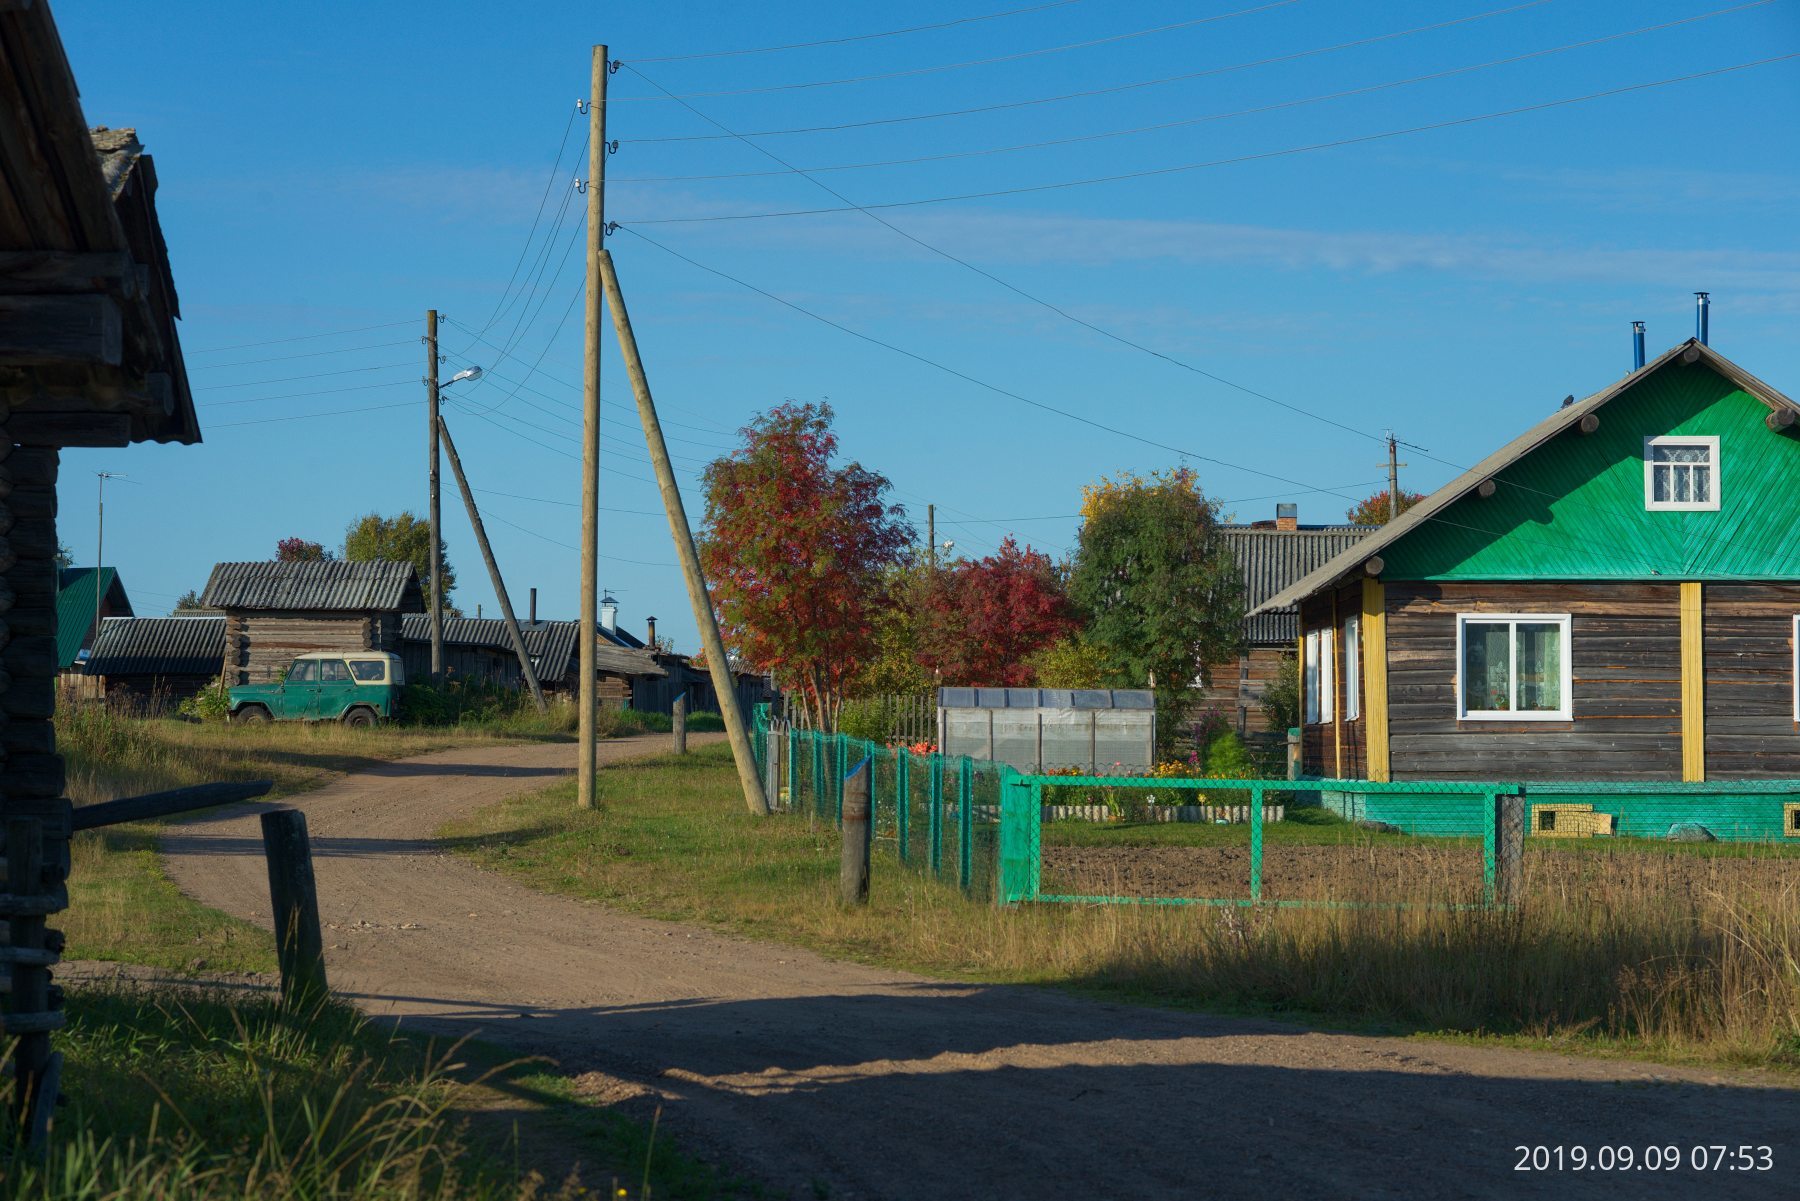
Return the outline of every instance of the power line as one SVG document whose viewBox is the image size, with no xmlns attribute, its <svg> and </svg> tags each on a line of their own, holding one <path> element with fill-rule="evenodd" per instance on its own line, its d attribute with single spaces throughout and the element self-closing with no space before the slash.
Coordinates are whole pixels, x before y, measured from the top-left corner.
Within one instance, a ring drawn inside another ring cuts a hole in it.
<svg viewBox="0 0 1800 1201">
<path fill-rule="evenodd" d="M 522 495 L 475 487 L 474 491 L 507 498 L 572 508 L 580 508 L 579 502 L 558 500 L 551 498 Z M 600 511 L 626 515 L 663 517 L 667 515 L 661 510 L 635 510 L 603 506 L 599 506 Z"/>
<path fill-rule="evenodd" d="M 184 348 L 185 354 L 203 354 L 242 349 L 343 335 L 412 324 L 411 320 L 358 327 L 342 330 L 283 338 L 264 341 L 198 349 Z"/>
<path fill-rule="evenodd" d="M 1261 59 L 1146 80 L 1050 96 L 950 110 L 826 125 L 757 131 L 742 136 L 781 136 L 838 131 L 966 116 L 1106 95 L 1247 70 L 1365 46 L 1514 13 L 1546 4 L 1552 0 L 1527 0 L 1523 3 L 1453 19 Z M 722 140 L 726 135 L 691 135 L 626 139 L 633 144 Z"/>
<path fill-rule="evenodd" d="M 573 551 L 579 549 L 574 546 L 549 537 L 527 527 L 511 521 L 491 511 L 486 515 L 492 519 L 510 527 L 565 549 Z M 600 558 L 622 563 L 662 568 L 673 568 L 677 564 L 638 560 L 606 554 L 598 554 Z"/>
<path fill-rule="evenodd" d="M 654 100 L 728 97 L 769 94 L 911 77 L 1011 62 L 1045 55 L 1115 43 L 1261 13 L 1292 5 L 1300 0 L 1270 0 L 1257 6 L 1079 42 L 979 59 L 842 78 L 737 89 L 690 93 L 677 97 L 653 96 L 627 96 L 608 100 L 608 104 Z"/>
<path fill-rule="evenodd" d="M 263 386 L 372 371 L 391 370 L 406 367 L 414 367 L 415 364 L 404 362 L 307 374 L 300 376 L 261 380 L 206 385 L 205 390 L 210 392 L 236 388 Z"/>
<path fill-rule="evenodd" d="M 218 429 L 277 422 L 282 422 L 348 415 L 414 406 L 416 402 L 409 401 L 391 404 L 304 414 L 248 420 L 236 422 L 209 424 L 208 429 Z"/>
<path fill-rule="evenodd" d="M 875 33 L 817 40 L 808 42 L 732 50 L 633 59 L 628 62 L 660 63 L 732 57 L 845 44 L 900 36 L 914 33 L 937 30 L 1068 6 L 1081 0 L 1053 0 L 1053 2 L 930 24 L 919 25 Z"/>
<path fill-rule="evenodd" d="M 413 344 L 414 339 L 402 339 L 376 344 L 271 357 L 262 359 L 200 365 L 189 369 L 193 371 L 227 369 L 237 367 L 305 358 L 354 353 L 367 350 L 379 349 Z"/>
<path fill-rule="evenodd" d="M 808 175 L 911 165 L 1022 152 L 1180 128 L 1289 109 L 1370 94 L 1463 75 L 1669 29 L 1723 15 L 1730 15 L 1772 4 L 1776 0 L 1753 0 L 1747 3 L 1675 20 L 1479 63 L 1339 91 L 1263 105 L 1121 129 L 1018 144 L 891 159 L 811 167 L 789 167 L 782 170 L 660 176 L 612 177 L 607 185 L 711 181 L 771 177 L 796 172 Z M 765 136 L 757 134 L 731 135 L 742 138 Z"/>
<path fill-rule="evenodd" d="M 519 253 L 500 298 L 482 329 L 486 330 L 497 320 L 534 240 L 549 196 L 561 171 L 562 160 L 575 117 L 580 108 L 578 103 L 571 111 L 565 125 L 555 158 L 526 240 Z"/>
<path fill-rule="evenodd" d="M 397 387 L 410 385 L 413 381 L 384 381 L 382 382 L 268 396 L 203 402 L 200 407 L 218 407 L 306 397 L 321 395 L 328 395 L 355 391 Z"/>
<path fill-rule="evenodd" d="M 861 205 L 691 217 L 649 218 L 629 222 L 634 225 L 687 224 L 835 214 L 848 212 L 904 208 L 1035 193 L 1182 173 L 1374 142 L 1521 115 L 1713 77 L 1800 58 L 1800 51 L 1687 74 L 1512 108 L 1387 131 L 1226 158 L 1103 176 L 943 196 Z"/>
</svg>

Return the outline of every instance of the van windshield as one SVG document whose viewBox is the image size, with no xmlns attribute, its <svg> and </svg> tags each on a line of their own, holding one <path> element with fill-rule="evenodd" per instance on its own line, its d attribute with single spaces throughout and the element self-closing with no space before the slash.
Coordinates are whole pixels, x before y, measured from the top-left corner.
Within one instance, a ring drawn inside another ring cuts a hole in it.
<svg viewBox="0 0 1800 1201">
<path fill-rule="evenodd" d="M 387 663 L 382 660 L 352 660 L 350 664 L 350 669 L 356 680 L 363 683 L 381 683 L 386 679 Z"/>
</svg>

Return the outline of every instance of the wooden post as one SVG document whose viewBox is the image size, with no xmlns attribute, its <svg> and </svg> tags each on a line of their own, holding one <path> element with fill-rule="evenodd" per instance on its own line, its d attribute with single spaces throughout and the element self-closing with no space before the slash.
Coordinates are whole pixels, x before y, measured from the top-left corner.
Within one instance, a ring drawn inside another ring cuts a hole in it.
<svg viewBox="0 0 1800 1201">
<path fill-rule="evenodd" d="M 6 821 L 7 908 L 3 911 L 10 931 L 10 1009 L 0 1020 L 0 1030 L 14 1041 L 12 1051 L 14 1078 L 13 1117 L 29 1151 L 41 1151 L 56 1098 L 58 1056 L 51 1051 L 50 1032 L 63 1024 L 63 1014 L 53 1011 L 50 965 L 57 961 L 46 926 L 46 915 L 53 908 L 61 908 L 47 878 L 43 822 L 34 817 L 19 817 Z"/>
<path fill-rule="evenodd" d="M 846 904 L 867 905 L 869 897 L 870 875 L 870 849 L 872 828 L 870 783 L 872 761 L 866 757 L 845 777 L 844 798 L 841 829 L 840 878 L 840 898 Z"/>
<path fill-rule="evenodd" d="M 591 809 L 596 805 L 598 783 L 596 749 L 598 708 L 597 693 L 598 594 L 598 481 L 600 450 L 600 353 L 602 289 L 598 265 L 603 252 L 605 171 L 608 148 L 606 138 L 606 102 L 609 67 L 608 46 L 599 43 L 591 51 L 589 163 L 587 199 L 582 468 L 578 726 L 578 806 Z"/>
<path fill-rule="evenodd" d="M 440 398 L 438 338 L 438 310 L 428 309 L 426 342 L 428 355 L 426 384 L 428 397 L 428 515 L 432 554 L 429 582 L 430 671 L 434 680 L 441 679 L 443 672 L 442 542 L 440 476 L 439 422 Z"/>
<path fill-rule="evenodd" d="M 687 751 L 687 704 L 685 695 L 675 698 L 672 708 L 672 725 L 674 752 L 679 755 L 685 755 Z"/>
<path fill-rule="evenodd" d="M 263 812 L 261 821 L 281 982 L 283 1003 L 297 1008 L 317 1001 L 326 994 L 327 985 L 315 881 L 304 812 L 292 808 Z"/>
<path fill-rule="evenodd" d="M 620 285 L 609 252 L 603 248 L 597 253 L 609 308 L 635 396 L 642 425 L 705 654 L 740 779 L 746 805 L 753 814 L 766 815 L 771 811 L 756 768 L 750 739 L 690 527 L 686 515 Z"/>
<path fill-rule="evenodd" d="M 1495 898 L 1500 904 L 1513 905 L 1518 903 L 1522 894 L 1523 850 L 1525 823 L 1525 797 L 1520 795 L 1496 797 L 1495 814 Z"/>
<path fill-rule="evenodd" d="M 781 785 L 782 753 L 785 748 L 785 738 L 778 723 L 772 723 L 765 734 L 764 774 L 765 778 L 765 795 L 769 798 L 771 806 L 778 808 Z"/>
<path fill-rule="evenodd" d="M 531 693 L 540 712 L 546 712 L 548 707 L 534 666 L 525 645 L 510 602 L 509 595 L 493 554 L 477 506 L 446 424 L 440 417 L 439 424 L 443 445 L 457 480 L 472 525 L 502 611 L 503 620 Z"/>
<path fill-rule="evenodd" d="M 1706 780 L 1705 727 L 1705 682 L 1703 584 L 1697 581 L 1686 581 L 1679 584 L 1679 605 L 1682 780 L 1689 782 L 1700 782 Z"/>
</svg>

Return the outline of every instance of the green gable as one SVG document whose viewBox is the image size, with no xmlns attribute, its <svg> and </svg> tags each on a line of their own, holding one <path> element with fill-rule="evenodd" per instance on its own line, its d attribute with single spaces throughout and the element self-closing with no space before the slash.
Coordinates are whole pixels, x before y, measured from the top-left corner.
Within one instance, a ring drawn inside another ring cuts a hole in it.
<svg viewBox="0 0 1800 1201">
<path fill-rule="evenodd" d="M 1451 503 L 1383 549 L 1387 578 L 1429 580 L 1484 579 L 1800 579 L 1800 426 L 1777 434 L 1764 424 L 1771 408 L 1707 364 L 1671 361 L 1594 410 L 1600 427 L 1590 435 L 1570 427 L 1493 475 L 1498 489 L 1486 500 L 1470 493 Z M 1719 437 L 1718 511 L 1691 512 L 1645 511 L 1644 438 L 1663 434 Z"/>
<path fill-rule="evenodd" d="M 95 568 L 63 568 L 59 574 L 56 637 L 58 670 L 65 670 L 75 665 L 94 625 L 97 580 Z M 132 609 L 114 568 L 100 568 L 97 582 L 111 601 L 112 616 L 131 616 Z"/>
</svg>

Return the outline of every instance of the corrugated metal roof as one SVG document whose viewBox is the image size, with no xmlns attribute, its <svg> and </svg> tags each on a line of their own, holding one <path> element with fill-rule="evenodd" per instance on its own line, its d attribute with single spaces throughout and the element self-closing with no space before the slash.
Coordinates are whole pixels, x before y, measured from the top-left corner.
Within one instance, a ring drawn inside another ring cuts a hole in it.
<svg viewBox="0 0 1800 1201">
<path fill-rule="evenodd" d="M 56 638 L 59 670 L 70 668 L 79 660 L 82 648 L 94 626 L 96 583 L 95 568 L 61 568 L 56 606 L 57 612 Z M 114 616 L 131 616 L 133 610 L 115 568 L 100 568 L 104 589 L 109 598 Z"/>
<path fill-rule="evenodd" d="M 1243 573 L 1245 613 L 1252 614 L 1265 600 L 1369 536 L 1378 527 L 1350 525 L 1306 526 L 1291 531 L 1270 527 L 1224 526 L 1226 540 Z M 1298 637 L 1297 606 L 1287 606 L 1282 609 L 1245 617 L 1245 638 L 1252 645 L 1292 645 Z"/>
<path fill-rule="evenodd" d="M 577 656 L 580 625 L 575 621 L 520 622 L 521 637 L 542 678 L 562 679 Z M 490 647 L 510 654 L 514 651 L 503 619 L 447 617 L 444 622 L 445 644 Z M 668 671 L 646 653 L 615 646 L 602 635 L 596 642 L 597 666 L 602 671 L 631 676 L 665 676 Z M 402 637 L 409 642 L 429 642 L 429 614 L 407 614 L 402 619 Z"/>
<path fill-rule="evenodd" d="M 1428 521 L 1481 484 L 1658 371 L 1690 362 L 1706 365 L 1773 410 L 1800 411 L 1799 404 L 1699 341 L 1690 338 L 1612 385 L 1558 411 L 1516 437 L 1360 543 L 1337 556 L 1264 602 L 1251 616 L 1296 605 L 1305 598 L 1349 576 L 1369 558 Z"/>
<path fill-rule="evenodd" d="M 225 617 L 109 618 L 103 621 L 97 643 L 86 667 L 88 675 L 218 675 L 222 672 L 225 640 Z"/>
<path fill-rule="evenodd" d="M 220 563 L 214 567 L 201 599 L 207 607 L 226 609 L 364 612 L 424 612 L 425 605 L 415 571 L 409 561 L 333 561 Z"/>
</svg>

